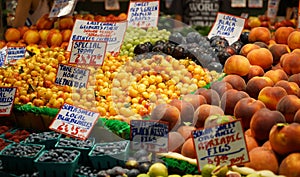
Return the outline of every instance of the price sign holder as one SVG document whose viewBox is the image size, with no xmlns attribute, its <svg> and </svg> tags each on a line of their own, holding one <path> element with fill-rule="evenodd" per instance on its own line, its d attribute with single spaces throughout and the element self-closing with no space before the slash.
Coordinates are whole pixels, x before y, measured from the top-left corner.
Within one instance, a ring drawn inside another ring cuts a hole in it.
<svg viewBox="0 0 300 177">
<path fill-rule="evenodd" d="M 232 122 L 224 124 L 209 128 L 196 130 L 192 132 L 192 136 L 197 155 L 197 159 L 199 171 L 201 171 L 202 167 L 206 164 L 215 164 L 216 166 L 221 165 L 227 165 L 229 166 L 242 164 L 246 162 L 249 162 L 249 158 L 243 130 L 240 120 L 237 120 Z"/>
<path fill-rule="evenodd" d="M 0 87 L 0 115 L 3 116 L 7 116 L 11 115 L 13 105 L 15 97 L 16 91 L 17 90 L 16 87 Z"/>
<path fill-rule="evenodd" d="M 134 150 L 144 149 L 150 152 L 168 152 L 168 123 L 160 121 L 146 120 L 131 120 L 130 123 L 130 138 L 132 142 L 130 147 Z"/>
<path fill-rule="evenodd" d="M 91 131 L 98 119 L 99 115 L 99 113 L 94 112 L 84 109 L 68 104 L 65 103 L 60 110 L 49 127 L 49 129 L 53 130 L 62 134 L 79 139 L 84 140 L 88 138 Z"/>
</svg>

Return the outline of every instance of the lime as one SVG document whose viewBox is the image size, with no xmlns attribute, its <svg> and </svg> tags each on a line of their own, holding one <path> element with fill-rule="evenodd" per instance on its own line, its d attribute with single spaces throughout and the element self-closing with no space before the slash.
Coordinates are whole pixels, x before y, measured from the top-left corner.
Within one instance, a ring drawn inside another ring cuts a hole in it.
<svg viewBox="0 0 300 177">
<path fill-rule="evenodd" d="M 168 175 L 168 170 L 166 166 L 163 163 L 157 162 L 153 164 L 152 164 L 149 169 L 148 174 L 151 177 L 158 177 L 156 176 L 167 177 Z"/>
</svg>

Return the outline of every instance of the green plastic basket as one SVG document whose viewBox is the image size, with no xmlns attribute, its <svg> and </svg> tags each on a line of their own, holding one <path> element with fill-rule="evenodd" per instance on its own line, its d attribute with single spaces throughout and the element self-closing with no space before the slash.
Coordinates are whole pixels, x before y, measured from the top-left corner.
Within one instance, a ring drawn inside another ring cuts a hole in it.
<svg viewBox="0 0 300 177">
<path fill-rule="evenodd" d="M 108 169 L 113 167 L 116 166 L 124 166 L 129 152 L 129 141 L 125 140 L 120 142 L 127 142 L 126 147 L 119 152 L 114 154 L 109 154 L 93 155 L 93 151 L 99 146 L 104 146 L 102 147 L 109 145 L 113 145 L 117 142 L 99 143 L 95 144 L 93 148 L 90 152 L 89 154 L 89 158 L 91 161 L 93 167 L 98 170 Z"/>
<path fill-rule="evenodd" d="M 62 163 L 58 162 L 39 162 L 38 160 L 44 153 L 49 152 L 46 150 L 40 154 L 39 157 L 34 160 L 34 162 L 40 177 L 73 177 L 73 176 L 78 165 L 78 164 L 80 153 L 77 155 L 75 159 L 71 162 L 66 162 Z"/>
<path fill-rule="evenodd" d="M 23 143 L 36 144 L 38 144 L 45 145 L 45 149 L 47 149 L 47 150 L 55 147 L 56 144 L 59 140 L 61 136 L 62 135 L 58 133 L 53 131 L 54 132 L 49 132 L 47 133 L 55 134 L 55 138 L 52 138 L 44 140 L 40 140 L 30 139 L 32 137 L 30 137 L 31 135 L 24 140 Z M 42 132 L 39 134 L 43 134 L 46 132 Z"/>
<path fill-rule="evenodd" d="M 45 147 L 44 145 L 32 144 L 18 144 L 21 146 L 32 146 L 30 147 L 36 146 L 40 146 L 40 150 L 33 156 L 29 156 L 29 157 L 22 156 L 8 155 L 4 154 L 5 151 L 10 149 L 11 148 L 15 145 L 17 144 L 13 143 L 4 148 L 0 153 L 0 160 L 2 161 L 3 169 L 6 171 L 10 171 L 14 172 L 15 171 L 22 172 L 31 173 L 35 171 L 34 165 L 34 161 L 37 156 L 41 154 Z"/>
</svg>

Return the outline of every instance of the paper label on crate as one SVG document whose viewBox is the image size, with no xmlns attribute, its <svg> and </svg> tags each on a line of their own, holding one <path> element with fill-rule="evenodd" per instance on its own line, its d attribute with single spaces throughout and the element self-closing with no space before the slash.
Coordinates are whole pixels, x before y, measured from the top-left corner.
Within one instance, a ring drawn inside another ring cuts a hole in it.
<svg viewBox="0 0 300 177">
<path fill-rule="evenodd" d="M 71 54 L 70 58 L 69 63 L 79 64 L 80 65 L 88 65 L 99 66 L 103 65 L 105 54 L 106 52 L 107 42 L 99 41 L 82 41 L 74 40 L 72 45 Z"/>
<path fill-rule="evenodd" d="M 65 103 L 62 107 L 59 112 L 54 119 L 49 128 L 60 133 L 67 135 L 71 137 L 77 138 L 82 140 L 86 140 L 88 137 L 99 116 L 99 113 L 94 112 L 84 109 L 68 104 Z"/>
<path fill-rule="evenodd" d="M 0 49 L 0 67 L 4 66 L 5 62 L 6 54 L 7 47 L 2 47 L 4 48 Z"/>
<path fill-rule="evenodd" d="M 168 152 L 168 123 L 164 122 L 153 121 L 143 120 L 131 120 L 130 123 L 130 135 L 132 143 L 131 148 L 135 150 L 144 149 L 151 152 Z"/>
<path fill-rule="evenodd" d="M 62 64 L 59 64 L 57 73 L 55 81 L 55 84 L 60 85 L 65 85 L 76 88 L 80 89 L 81 88 L 86 88 L 89 76 L 90 70 L 76 67 L 71 66 Z"/>
<path fill-rule="evenodd" d="M 240 17 L 227 14 L 219 12 L 217 16 L 216 20 L 208 36 L 209 39 L 214 36 L 220 36 L 225 37 L 228 41 L 230 45 L 238 40 L 240 35 L 242 32 L 244 27 L 245 19 Z"/>
<path fill-rule="evenodd" d="M 229 165 L 229 166 L 241 164 L 249 161 L 248 153 L 245 141 L 243 129 L 240 121 L 239 120 L 228 123 L 209 128 L 198 130 L 192 131 L 193 139 L 196 151 L 199 170 L 206 164 L 215 164 L 216 166 Z"/>
<path fill-rule="evenodd" d="M 0 87 L 0 115 L 3 116 L 7 116 L 11 114 L 12 108 L 13 105 L 16 92 L 16 88 L 14 87 Z"/>
<path fill-rule="evenodd" d="M 75 8 L 77 1 L 78 0 L 55 0 L 52 7 L 50 12 L 49 14 L 49 18 L 56 17 L 60 17 L 69 15 L 73 14 L 73 12 Z"/>
<path fill-rule="evenodd" d="M 16 64 L 16 61 L 25 57 L 26 49 L 26 47 L 8 47 L 7 50 L 5 62 L 5 64 Z"/>
<path fill-rule="evenodd" d="M 68 47 L 68 51 L 71 51 L 72 45 L 72 41 L 74 40 L 95 41 L 100 41 L 107 42 L 107 44 L 106 51 L 114 54 L 118 54 L 127 28 L 127 21 L 113 22 L 100 22 L 84 20 L 76 20 L 72 31 L 71 39 L 70 39 Z"/>
<path fill-rule="evenodd" d="M 159 1 L 139 1 L 135 2 L 130 2 L 129 6 L 127 19 L 128 23 L 128 26 L 139 27 L 141 28 L 156 27 L 158 22 L 159 12 Z"/>
</svg>

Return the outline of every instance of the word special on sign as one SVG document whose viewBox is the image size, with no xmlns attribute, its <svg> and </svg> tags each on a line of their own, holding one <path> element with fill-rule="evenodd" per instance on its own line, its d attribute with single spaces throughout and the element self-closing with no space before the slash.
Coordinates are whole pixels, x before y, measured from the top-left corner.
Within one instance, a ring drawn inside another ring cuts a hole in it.
<svg viewBox="0 0 300 177">
<path fill-rule="evenodd" d="M 7 116 L 11 114 L 12 108 L 13 105 L 16 92 L 16 88 L 14 87 L 0 87 L 0 115 L 5 116 Z"/>
</svg>

